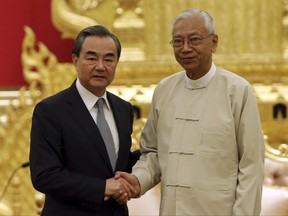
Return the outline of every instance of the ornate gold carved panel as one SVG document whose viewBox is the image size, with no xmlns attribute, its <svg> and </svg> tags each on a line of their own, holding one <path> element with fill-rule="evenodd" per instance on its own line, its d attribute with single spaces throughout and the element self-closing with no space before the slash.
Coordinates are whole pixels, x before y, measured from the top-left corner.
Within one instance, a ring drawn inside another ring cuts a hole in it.
<svg viewBox="0 0 288 216">
<path fill-rule="evenodd" d="M 207 0 L 51 0 L 52 20 L 55 26 L 62 34 L 63 38 L 74 38 L 79 31 L 86 26 L 98 24 L 105 25 L 119 37 L 123 46 L 123 52 L 113 85 L 109 87 L 111 91 L 136 105 L 141 107 L 144 118 L 148 115 L 150 102 L 155 85 L 160 79 L 182 69 L 174 60 L 172 49 L 169 43 L 171 36 L 171 25 L 175 16 L 181 11 L 190 7 L 202 8 L 209 11 L 216 20 L 217 30 L 219 37 L 219 46 L 214 58 L 217 65 L 238 73 L 251 82 L 256 94 L 261 115 L 267 145 L 271 144 L 280 148 L 275 150 L 266 147 L 271 154 L 283 157 L 287 157 L 287 148 L 280 143 L 288 143 L 288 132 L 287 119 L 272 119 L 273 106 L 281 98 L 286 104 L 288 100 L 288 63 L 288 0 L 219 0 L 215 1 Z M 57 56 L 50 52 L 48 47 L 37 41 L 32 29 L 25 27 L 25 35 L 22 54 L 23 74 L 29 85 L 22 88 L 16 104 L 12 103 L 7 108 L 6 113 L 7 121 L 0 124 L 0 168 L 1 172 L 0 185 L 0 191 L 9 177 L 9 172 L 22 163 L 28 160 L 29 142 L 29 135 L 32 113 L 34 106 L 38 101 L 67 87 L 77 77 L 72 64 L 58 62 Z M 31 185 L 28 169 L 20 170 L 17 175 L 22 181 L 21 187 L 8 190 L 4 201 L 15 211 L 34 214 L 37 209 L 33 199 L 35 191 Z M 140 119 L 135 126 L 135 135 L 133 139 L 133 149 L 135 147 L 145 120 Z M 14 202 L 13 196 L 18 193 L 23 195 Z"/>
<path fill-rule="evenodd" d="M 217 64 L 243 76 L 251 82 L 269 83 L 287 81 L 280 79 L 287 73 L 288 45 L 287 40 L 288 36 L 287 31 L 288 26 L 287 11 L 288 5 L 287 0 L 219 0 L 215 1 L 203 0 L 118 0 L 84 0 L 80 1 L 70 0 L 52 0 L 52 19 L 55 26 L 62 33 L 63 37 L 74 38 L 81 29 L 89 25 L 98 24 L 104 25 L 111 29 L 122 41 L 123 49 L 120 66 L 114 84 L 118 85 L 125 84 L 140 84 L 147 85 L 156 83 L 162 78 L 180 69 L 173 56 L 172 48 L 169 43 L 171 39 L 171 27 L 174 17 L 181 11 L 190 7 L 201 8 L 210 12 L 216 22 L 216 32 L 219 36 L 219 47 L 213 59 Z"/>
</svg>

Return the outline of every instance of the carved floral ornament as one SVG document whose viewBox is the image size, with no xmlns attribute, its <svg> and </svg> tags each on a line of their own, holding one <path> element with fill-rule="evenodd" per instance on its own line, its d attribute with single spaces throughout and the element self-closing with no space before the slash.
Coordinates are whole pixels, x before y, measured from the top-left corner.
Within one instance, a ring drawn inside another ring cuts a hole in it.
<svg viewBox="0 0 288 216">
<path fill-rule="evenodd" d="M 95 8 L 99 5 L 104 1 L 106 0 L 71 0 L 69 1 L 65 1 L 73 7 L 71 8 L 74 8 L 80 11 L 85 11 L 90 9 L 94 9 Z M 60 2 L 62 1 L 57 1 Z"/>
<path fill-rule="evenodd" d="M 264 135 L 265 143 L 265 156 L 271 159 L 282 162 L 288 162 L 288 144 L 284 143 L 281 144 L 277 147 L 272 147 L 267 141 L 268 136 L 266 135 Z"/>
<path fill-rule="evenodd" d="M 100 24 L 112 29 L 115 24 L 120 17 L 125 17 L 125 19 L 129 19 L 129 23 L 133 23 L 133 19 L 142 15 L 143 8 L 142 5 L 143 0 L 52 0 L 51 5 L 52 21 L 54 25 L 62 34 L 62 38 L 69 38 L 74 39 L 78 32 L 82 29 L 88 26 L 93 25 Z M 135 22 L 135 24 L 139 24 L 139 22 Z"/>
</svg>

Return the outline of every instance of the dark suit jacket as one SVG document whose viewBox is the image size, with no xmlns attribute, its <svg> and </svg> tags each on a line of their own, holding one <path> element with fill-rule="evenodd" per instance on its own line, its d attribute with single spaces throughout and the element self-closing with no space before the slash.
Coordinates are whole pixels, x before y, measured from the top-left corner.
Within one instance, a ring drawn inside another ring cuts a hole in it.
<svg viewBox="0 0 288 216">
<path fill-rule="evenodd" d="M 128 214 L 126 205 L 120 205 L 112 199 L 106 202 L 104 200 L 105 180 L 114 176 L 114 173 L 110 164 L 108 154 L 99 131 L 77 90 L 74 82 L 71 87 L 38 103 L 34 110 L 32 121 L 30 152 L 30 167 L 33 186 L 39 191 L 46 194 L 45 203 L 42 214 L 49 216 L 62 216 L 123 215 Z M 130 152 L 133 117 L 133 112 L 131 104 L 112 94 L 107 91 L 107 97 L 111 106 L 118 130 L 119 138 L 119 153 L 115 171 L 130 171 L 133 164 L 132 154 Z"/>
</svg>

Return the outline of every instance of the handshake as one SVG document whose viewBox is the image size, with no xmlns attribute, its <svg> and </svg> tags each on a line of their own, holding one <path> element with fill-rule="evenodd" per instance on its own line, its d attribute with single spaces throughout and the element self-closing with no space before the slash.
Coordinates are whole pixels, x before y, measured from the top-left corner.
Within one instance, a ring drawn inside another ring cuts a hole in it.
<svg viewBox="0 0 288 216">
<path fill-rule="evenodd" d="M 140 189 L 140 184 L 136 176 L 133 176 L 135 175 L 124 172 L 116 172 L 115 177 L 106 180 L 105 194 L 104 201 L 108 201 L 111 197 L 115 200 L 120 204 L 125 204 L 132 198 L 133 198 L 137 197 L 140 193 L 141 187 Z"/>
</svg>

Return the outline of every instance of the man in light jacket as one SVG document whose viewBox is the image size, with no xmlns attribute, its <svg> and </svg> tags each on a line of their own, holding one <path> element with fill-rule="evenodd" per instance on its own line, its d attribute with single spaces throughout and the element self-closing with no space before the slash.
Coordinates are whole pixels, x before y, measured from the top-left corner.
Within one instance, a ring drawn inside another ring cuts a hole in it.
<svg viewBox="0 0 288 216">
<path fill-rule="evenodd" d="M 176 17 L 173 27 L 171 44 L 174 50 L 175 58 L 184 70 L 174 74 L 162 80 L 156 88 L 153 96 L 150 114 L 142 134 L 140 142 L 142 156 L 133 168 L 132 175 L 120 171 L 115 178 L 123 177 L 133 184 L 138 193 L 133 196 L 140 196 L 157 184 L 161 182 L 161 196 L 160 215 L 214 215 L 223 216 L 240 215 L 260 215 L 263 177 L 264 155 L 264 142 L 256 100 L 250 85 L 246 80 L 231 72 L 217 67 L 212 60 L 212 55 L 216 50 L 218 43 L 218 37 L 215 31 L 215 24 L 212 18 L 207 12 L 196 9 L 190 9 L 183 12 Z"/>
</svg>

